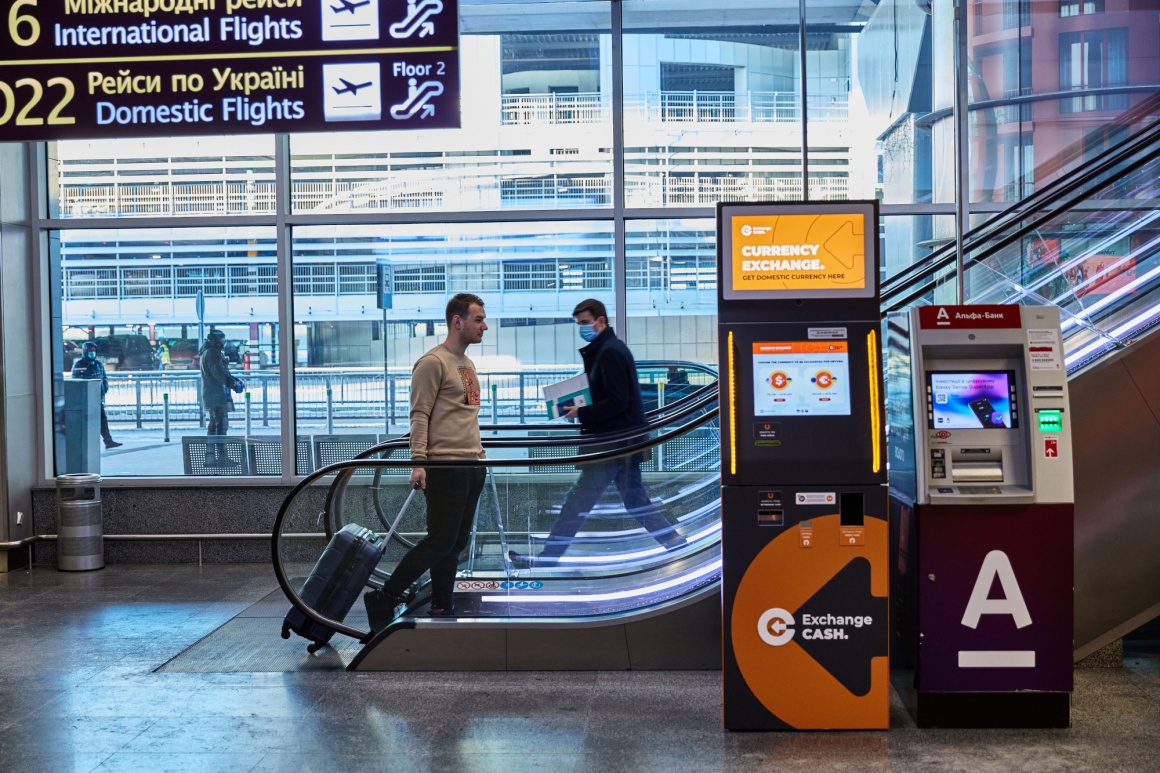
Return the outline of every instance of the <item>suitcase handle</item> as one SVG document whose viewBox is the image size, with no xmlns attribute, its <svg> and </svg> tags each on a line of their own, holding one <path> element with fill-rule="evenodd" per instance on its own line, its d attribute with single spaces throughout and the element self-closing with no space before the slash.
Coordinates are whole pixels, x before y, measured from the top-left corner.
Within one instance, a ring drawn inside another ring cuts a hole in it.
<svg viewBox="0 0 1160 773">
<path fill-rule="evenodd" d="M 402 518 L 419 489 L 417 488 L 412 488 L 386 534 L 382 537 L 384 545 L 388 541 L 395 532 Z"/>
</svg>

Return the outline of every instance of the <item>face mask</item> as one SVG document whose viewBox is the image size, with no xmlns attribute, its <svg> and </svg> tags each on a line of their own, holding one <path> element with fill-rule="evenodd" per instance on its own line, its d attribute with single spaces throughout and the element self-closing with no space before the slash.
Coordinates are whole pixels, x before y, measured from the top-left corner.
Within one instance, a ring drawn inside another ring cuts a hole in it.
<svg viewBox="0 0 1160 773">
<path fill-rule="evenodd" d="M 582 339 L 587 342 L 592 342 L 598 336 L 594 325 L 588 324 L 590 325 L 579 325 L 579 334 Z"/>
<path fill-rule="evenodd" d="M 88 351 L 85 353 L 85 357 L 89 359 L 95 359 L 96 357 L 96 352 L 94 351 Z"/>
</svg>

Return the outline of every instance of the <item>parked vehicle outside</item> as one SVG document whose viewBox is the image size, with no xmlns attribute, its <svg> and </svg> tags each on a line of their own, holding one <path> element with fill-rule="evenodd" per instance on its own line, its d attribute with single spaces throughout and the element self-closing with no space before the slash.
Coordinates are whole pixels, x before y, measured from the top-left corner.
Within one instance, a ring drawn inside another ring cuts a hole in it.
<svg viewBox="0 0 1160 773">
<path fill-rule="evenodd" d="M 74 363 L 81 355 L 81 344 L 71 340 L 65 340 L 63 343 L 63 372 L 70 372 Z"/>
<path fill-rule="evenodd" d="M 170 362 L 168 370 L 196 370 L 199 366 L 198 358 L 199 344 L 193 339 L 167 338 L 169 349 Z"/>
<path fill-rule="evenodd" d="M 159 360 L 147 336 L 139 334 L 120 334 L 94 338 L 97 348 L 97 355 L 108 371 L 126 370 L 131 371 L 158 370 Z"/>
<path fill-rule="evenodd" d="M 248 341 L 237 339 L 226 339 L 223 350 L 228 362 L 232 365 L 241 365 L 244 360 L 244 355 L 248 350 Z"/>
</svg>

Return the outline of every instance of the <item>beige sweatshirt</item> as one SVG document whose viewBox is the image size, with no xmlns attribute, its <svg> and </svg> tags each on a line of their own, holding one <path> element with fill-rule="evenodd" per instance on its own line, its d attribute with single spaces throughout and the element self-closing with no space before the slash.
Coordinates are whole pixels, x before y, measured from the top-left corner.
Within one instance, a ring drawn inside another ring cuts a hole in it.
<svg viewBox="0 0 1160 773">
<path fill-rule="evenodd" d="M 481 390 L 473 362 L 465 356 L 456 355 L 440 344 L 422 356 L 413 367 L 411 395 L 410 430 L 411 459 L 416 460 L 483 458 L 478 418 Z"/>
</svg>

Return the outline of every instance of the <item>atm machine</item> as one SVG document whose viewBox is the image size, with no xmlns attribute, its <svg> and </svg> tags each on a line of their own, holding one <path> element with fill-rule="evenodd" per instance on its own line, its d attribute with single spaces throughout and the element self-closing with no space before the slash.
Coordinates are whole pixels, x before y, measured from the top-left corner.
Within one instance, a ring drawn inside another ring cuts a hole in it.
<svg viewBox="0 0 1160 773">
<path fill-rule="evenodd" d="M 721 427 L 724 727 L 731 730 L 886 729 L 889 723 L 887 501 L 878 283 L 878 204 L 866 202 L 717 205 Z"/>
<path fill-rule="evenodd" d="M 1057 306 L 978 306 L 927 306 L 892 316 L 886 321 L 892 568 L 892 668 L 894 684 L 920 727 L 1067 727 L 1070 719 L 1073 616 L 1073 485 L 1068 385 Z"/>
</svg>

